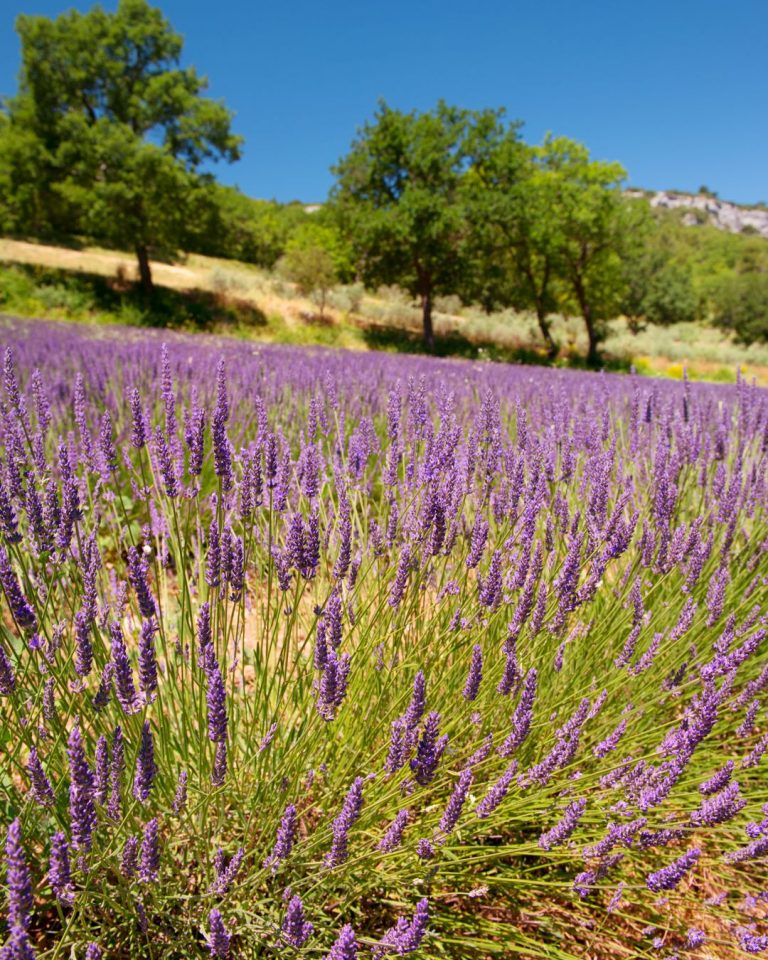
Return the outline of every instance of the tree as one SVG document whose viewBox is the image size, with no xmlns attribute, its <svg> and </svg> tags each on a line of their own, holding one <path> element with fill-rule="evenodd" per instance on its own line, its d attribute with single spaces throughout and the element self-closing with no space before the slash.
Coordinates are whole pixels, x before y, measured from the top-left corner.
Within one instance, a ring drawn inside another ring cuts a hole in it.
<svg viewBox="0 0 768 960">
<path fill-rule="evenodd" d="M 321 318 L 323 318 L 327 294 L 337 281 L 337 274 L 333 259 L 329 252 L 317 246 L 292 246 L 279 262 L 280 272 L 289 280 L 295 283 L 302 294 L 306 296 L 318 294 Z"/>
<path fill-rule="evenodd" d="M 768 341 L 768 272 L 735 274 L 720 281 L 714 292 L 713 319 L 716 324 L 733 332 L 740 341 L 747 344 L 757 341 Z"/>
<path fill-rule="evenodd" d="M 468 226 L 462 200 L 462 184 L 469 170 L 483 162 L 502 134 L 501 111 L 470 112 L 446 105 L 442 100 L 433 111 L 404 113 L 381 103 L 372 122 L 361 128 L 348 154 L 333 169 L 337 181 L 331 196 L 343 232 L 351 239 L 359 272 L 368 285 L 398 284 L 421 302 L 424 343 L 430 351 L 434 346 L 432 315 L 435 296 L 460 293 L 464 263 L 459 254 Z"/>
<path fill-rule="evenodd" d="M 487 161 L 467 178 L 467 204 L 473 227 L 468 244 L 472 250 L 468 294 L 489 310 L 506 306 L 534 312 L 550 359 L 555 359 L 559 349 L 551 331 L 550 315 L 558 309 L 557 291 L 562 241 L 553 208 L 556 199 L 557 181 L 549 170 L 542 168 L 537 151 L 520 142 L 514 126 L 493 150 Z"/>
<path fill-rule="evenodd" d="M 538 151 L 538 163 L 551 178 L 553 200 L 547 216 L 555 223 L 559 269 L 572 301 L 584 320 L 588 339 L 587 363 L 594 365 L 600 363 L 599 345 L 605 335 L 605 321 L 619 314 L 625 285 L 622 257 L 632 245 L 637 208 L 622 197 L 620 186 L 626 174 L 620 164 L 591 161 L 586 147 L 566 138 L 547 138 Z"/>
<path fill-rule="evenodd" d="M 9 127 L 35 137 L 41 159 L 38 173 L 44 190 L 55 195 L 68 213 L 58 221 L 69 223 L 75 210 L 78 229 L 115 246 L 131 246 L 136 252 L 142 289 L 151 293 L 150 250 L 170 251 L 181 245 L 196 203 L 203 197 L 206 180 L 197 170 L 205 160 L 236 160 L 241 140 L 230 132 L 231 115 L 222 104 L 202 96 L 208 82 L 191 67 L 179 67 L 183 41 L 160 12 L 142 0 L 121 0 L 114 15 L 97 6 L 85 15 L 73 10 L 55 19 L 21 16 L 16 20 L 22 46 L 22 65 L 18 95 L 9 102 Z"/>
</svg>

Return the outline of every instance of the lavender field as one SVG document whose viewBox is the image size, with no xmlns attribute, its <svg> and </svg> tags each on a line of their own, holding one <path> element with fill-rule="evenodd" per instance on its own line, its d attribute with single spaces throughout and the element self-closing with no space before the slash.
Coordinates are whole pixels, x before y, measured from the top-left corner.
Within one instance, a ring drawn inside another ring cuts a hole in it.
<svg viewBox="0 0 768 960">
<path fill-rule="evenodd" d="M 520 367 L 271 347 L 129 330 L 8 322 L 0 330 L 3 364 L 0 489 L 0 719 L 0 807 L 6 862 L 2 960 L 85 958 L 301 957 L 334 960 L 410 954 L 423 958 L 735 958 L 768 952 L 768 643 L 768 393 L 745 383 L 723 387 Z"/>
</svg>

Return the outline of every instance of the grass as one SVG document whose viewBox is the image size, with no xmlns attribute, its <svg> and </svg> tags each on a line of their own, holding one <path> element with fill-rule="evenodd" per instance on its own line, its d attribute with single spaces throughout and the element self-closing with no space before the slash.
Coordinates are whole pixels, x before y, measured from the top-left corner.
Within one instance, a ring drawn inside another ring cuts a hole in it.
<svg viewBox="0 0 768 960">
<path fill-rule="evenodd" d="M 181 264 L 153 263 L 156 292 L 149 301 L 135 287 L 136 268 L 131 256 L 98 248 L 71 249 L 0 239 L 0 310 L 20 316 L 173 328 L 187 331 L 215 333 L 267 342 L 423 354 L 420 312 L 399 288 L 383 288 L 371 296 L 358 285 L 337 288 L 329 295 L 329 307 L 320 319 L 315 303 L 299 296 L 292 285 L 253 265 L 194 255 L 187 256 Z M 606 369 L 679 379 L 686 369 L 690 379 L 734 383 L 737 368 L 761 385 L 768 385 L 768 344 L 741 345 L 717 329 L 698 323 L 677 324 L 667 328 L 651 327 L 635 334 L 623 318 L 612 322 L 603 348 Z M 517 363 L 548 363 L 534 317 L 509 310 L 487 315 L 450 297 L 438 299 L 435 321 L 436 355 Z M 562 349 L 557 365 L 580 367 L 586 350 L 586 338 L 579 318 L 556 317 L 552 332 Z"/>
</svg>

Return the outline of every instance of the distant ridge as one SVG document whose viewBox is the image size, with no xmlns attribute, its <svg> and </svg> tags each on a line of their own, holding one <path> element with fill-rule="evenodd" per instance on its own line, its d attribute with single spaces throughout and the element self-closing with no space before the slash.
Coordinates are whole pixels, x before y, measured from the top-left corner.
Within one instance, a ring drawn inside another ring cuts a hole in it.
<svg viewBox="0 0 768 960">
<path fill-rule="evenodd" d="M 768 209 L 763 206 L 750 207 L 719 199 L 711 194 L 701 194 L 695 195 L 674 191 L 663 191 L 653 192 L 636 189 L 626 190 L 627 196 L 646 198 L 652 207 L 675 209 L 685 208 L 691 211 L 682 218 L 685 224 L 693 226 L 709 223 L 720 229 L 734 233 L 753 234 L 768 239 Z"/>
</svg>

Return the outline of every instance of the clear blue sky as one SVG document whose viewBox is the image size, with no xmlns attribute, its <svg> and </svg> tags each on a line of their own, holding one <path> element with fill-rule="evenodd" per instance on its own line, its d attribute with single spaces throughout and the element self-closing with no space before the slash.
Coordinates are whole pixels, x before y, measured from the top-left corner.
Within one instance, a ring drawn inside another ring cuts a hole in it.
<svg viewBox="0 0 768 960">
<path fill-rule="evenodd" d="M 254 196 L 315 201 L 324 199 L 333 180 L 328 168 L 347 150 L 356 128 L 373 114 L 378 97 L 401 109 L 430 109 L 439 98 L 469 108 L 506 106 L 509 117 L 524 120 L 523 137 L 533 143 L 549 131 L 584 141 L 596 158 L 623 162 L 630 184 L 649 188 L 695 190 L 704 183 L 723 197 L 745 203 L 768 200 L 768 3 L 763 0 L 646 0 L 642 3 L 619 0 L 474 0 L 390 0 L 295 0 L 288 2 L 241 0 L 165 0 L 158 4 L 185 40 L 184 59 L 210 78 L 210 94 L 223 100 L 236 113 L 234 128 L 245 137 L 245 153 L 238 165 L 217 167 L 220 178 Z M 73 6 L 85 11 L 92 5 L 82 0 L 1 0 L 0 5 L 0 94 L 15 91 L 20 47 L 12 25 L 17 12 L 53 16 Z M 113 10 L 117 0 L 107 0 L 102 6 Z"/>
</svg>

